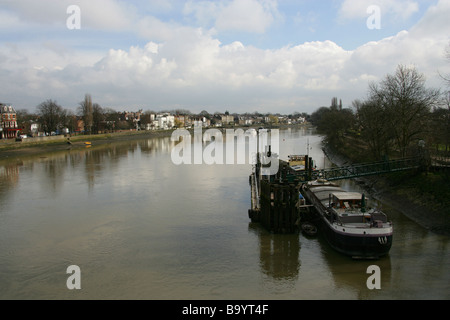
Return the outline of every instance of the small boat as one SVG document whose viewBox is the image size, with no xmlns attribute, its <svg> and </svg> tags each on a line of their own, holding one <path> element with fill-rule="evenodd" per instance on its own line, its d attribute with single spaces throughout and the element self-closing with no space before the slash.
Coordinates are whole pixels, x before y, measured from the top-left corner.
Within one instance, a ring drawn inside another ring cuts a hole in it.
<svg viewBox="0 0 450 320">
<path fill-rule="evenodd" d="M 87 146 L 91 146 L 93 144 L 90 142 L 85 142 L 83 143 Z"/>
<path fill-rule="evenodd" d="M 393 231 L 393 227 L 392 222 L 388 221 L 386 214 L 377 209 L 371 209 L 367 208 L 365 195 L 357 192 L 349 192 L 344 190 L 338 185 L 325 180 L 318 180 L 307 182 L 301 187 L 301 191 L 306 200 L 315 207 L 315 211 L 318 217 L 320 231 L 323 233 L 328 243 L 336 250 L 357 259 L 377 259 L 388 253 L 392 245 Z"/>
</svg>

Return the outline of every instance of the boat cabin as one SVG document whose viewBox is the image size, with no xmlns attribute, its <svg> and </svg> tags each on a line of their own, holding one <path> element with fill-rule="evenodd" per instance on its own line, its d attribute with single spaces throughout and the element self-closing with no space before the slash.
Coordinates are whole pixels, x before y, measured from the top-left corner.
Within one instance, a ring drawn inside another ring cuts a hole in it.
<svg viewBox="0 0 450 320">
<path fill-rule="evenodd" d="M 292 155 L 288 156 L 289 160 L 288 161 L 289 166 L 295 171 L 300 171 L 305 170 L 306 166 L 306 156 L 296 155 Z"/>
<path fill-rule="evenodd" d="M 360 193 L 354 192 L 336 192 L 331 194 L 330 193 L 331 202 L 330 204 L 332 208 L 339 209 L 350 209 L 361 208 L 362 196 Z"/>
</svg>

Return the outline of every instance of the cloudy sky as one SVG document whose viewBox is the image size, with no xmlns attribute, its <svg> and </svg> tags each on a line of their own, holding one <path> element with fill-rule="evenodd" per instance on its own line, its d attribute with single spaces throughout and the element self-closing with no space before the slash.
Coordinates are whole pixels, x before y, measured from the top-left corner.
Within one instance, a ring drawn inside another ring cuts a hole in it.
<svg viewBox="0 0 450 320">
<path fill-rule="evenodd" d="M 329 106 L 333 96 L 341 98 L 345 106 L 350 106 L 353 100 L 366 98 L 369 81 L 380 81 L 386 74 L 394 72 L 397 65 L 413 65 L 426 76 L 429 87 L 445 88 L 438 74 L 450 74 L 450 62 L 445 59 L 445 51 L 450 47 L 450 0 L 227 0 L 221 1 L 139 0 L 0 0 L 0 102 L 9 103 L 20 109 L 34 110 L 37 105 L 48 99 L 53 99 L 66 108 L 75 110 L 88 92 L 100 106 L 124 110 L 157 110 L 183 108 L 196 112 L 203 110 L 211 112 L 270 112 L 275 113 L 312 112 L 321 106 Z"/>
</svg>

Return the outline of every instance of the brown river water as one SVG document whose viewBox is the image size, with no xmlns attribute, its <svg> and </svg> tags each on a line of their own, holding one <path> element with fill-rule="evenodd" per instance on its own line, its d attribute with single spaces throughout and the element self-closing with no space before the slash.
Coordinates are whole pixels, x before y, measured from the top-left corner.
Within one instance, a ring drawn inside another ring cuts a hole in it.
<svg viewBox="0 0 450 320">
<path fill-rule="evenodd" d="M 388 206 L 378 203 L 394 223 L 394 239 L 390 254 L 378 260 L 353 260 L 334 251 L 320 235 L 313 238 L 301 234 L 275 235 L 250 222 L 247 212 L 250 206 L 249 176 L 252 164 L 196 165 L 174 165 L 170 155 L 175 143 L 168 137 L 113 143 L 103 146 L 42 155 L 3 162 L 0 166 L 0 299 L 149 299 L 153 300 L 206 299 L 228 300 L 373 299 L 450 299 L 450 237 L 432 233 Z M 310 154 L 319 168 L 330 164 L 321 151 L 321 137 L 306 129 L 280 131 L 280 158 L 286 158 L 290 154 Z M 81 289 L 70 290 L 66 284 L 70 274 L 66 269 L 72 265 L 78 266 Z M 380 289 L 369 289 L 367 282 L 371 274 L 366 271 L 370 265 L 378 265 Z M 357 191 L 358 185 L 351 181 L 342 181 L 343 188 Z"/>
</svg>

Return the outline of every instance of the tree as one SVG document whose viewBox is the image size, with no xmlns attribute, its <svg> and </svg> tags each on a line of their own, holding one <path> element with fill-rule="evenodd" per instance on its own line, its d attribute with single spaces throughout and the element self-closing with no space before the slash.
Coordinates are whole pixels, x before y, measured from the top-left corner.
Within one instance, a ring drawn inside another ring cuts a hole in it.
<svg viewBox="0 0 450 320">
<path fill-rule="evenodd" d="M 77 126 L 77 118 L 75 114 L 70 110 L 64 110 L 64 115 L 61 122 L 64 127 L 68 128 L 69 132 L 72 133 L 76 130 Z"/>
<path fill-rule="evenodd" d="M 329 112 L 331 110 L 327 107 L 320 107 L 320 108 L 311 114 L 310 119 L 311 123 L 316 126 L 318 127 L 320 125 L 321 119 L 325 113 Z M 320 128 L 319 129 L 320 131 Z"/>
<path fill-rule="evenodd" d="M 319 123 L 319 127 L 321 131 L 325 133 L 327 140 L 331 145 L 338 146 L 343 143 L 345 133 L 352 129 L 354 125 L 355 120 L 354 115 L 351 109 L 344 109 L 340 110 L 338 109 L 330 108 L 328 112 L 325 112 L 321 119 Z"/>
<path fill-rule="evenodd" d="M 269 123 L 271 124 L 275 124 L 275 125 L 279 123 L 279 118 L 277 116 L 273 115 L 269 115 Z"/>
<path fill-rule="evenodd" d="M 442 104 L 435 108 L 434 109 L 431 115 L 430 128 L 430 135 L 429 139 L 431 145 L 433 145 L 437 155 L 444 153 L 447 157 L 450 150 L 450 93 L 444 93 L 441 100 Z"/>
<path fill-rule="evenodd" d="M 390 126 L 386 125 L 388 122 L 387 115 L 379 103 L 375 100 L 370 100 L 363 102 L 357 100 L 352 103 L 356 111 L 359 129 L 361 133 L 361 137 L 368 145 L 371 153 L 374 159 L 382 159 L 383 155 L 389 155 L 389 143 L 392 137 L 392 130 L 390 130 Z"/>
<path fill-rule="evenodd" d="M 101 123 L 105 120 L 105 116 L 102 108 L 99 104 L 95 103 L 94 102 L 92 109 L 92 129 L 94 134 L 96 134 L 100 131 L 101 127 Z"/>
<path fill-rule="evenodd" d="M 80 103 L 80 105 L 78 109 L 79 114 L 82 118 L 84 123 L 85 133 L 87 134 L 92 132 L 93 120 L 93 108 L 92 99 L 90 95 L 86 93 L 84 101 Z"/>
<path fill-rule="evenodd" d="M 442 75 L 439 73 L 441 77 L 444 81 L 447 87 L 450 89 L 450 74 Z M 446 59 L 450 62 L 450 44 L 446 49 L 445 55 Z M 449 93 L 450 95 L 450 92 Z"/>
<path fill-rule="evenodd" d="M 414 140 L 421 139 L 426 127 L 427 119 L 433 106 L 437 104 L 440 95 L 439 90 L 429 89 L 425 88 L 425 77 L 414 68 L 399 65 L 394 75 L 387 75 L 385 79 L 379 84 L 370 83 L 369 90 L 369 101 L 376 101 L 385 114 L 386 125 L 392 130 L 396 145 L 401 156 L 406 156 L 407 149 Z"/>
<path fill-rule="evenodd" d="M 106 128 L 111 131 L 118 129 L 119 125 L 120 118 L 118 112 L 111 108 L 106 108 L 104 109 L 104 113 L 106 124 Z"/>
<path fill-rule="evenodd" d="M 353 129 L 356 121 L 354 113 L 351 109 L 340 109 L 337 103 L 337 98 L 333 98 L 331 107 L 321 107 L 312 114 L 310 118 L 312 124 L 316 126 L 319 132 L 323 133 L 325 136 L 328 144 L 338 148 L 343 145 L 345 133 Z"/>
<path fill-rule="evenodd" d="M 56 101 L 48 100 L 37 106 L 38 116 L 39 114 L 39 120 L 41 127 L 45 133 L 50 134 L 56 131 L 60 128 L 61 124 L 61 118 L 63 114 L 63 108 L 59 105 L 58 105 Z"/>
<path fill-rule="evenodd" d="M 210 119 L 211 115 L 205 110 L 203 110 L 198 114 L 201 116 L 207 118 L 205 119 Z"/>
<path fill-rule="evenodd" d="M 21 128 L 21 133 L 24 134 L 31 134 L 30 128 L 32 123 L 37 117 L 35 114 L 31 114 L 25 109 L 21 109 L 16 111 L 16 116 L 18 124 L 18 127 Z"/>
<path fill-rule="evenodd" d="M 151 127 L 152 123 L 152 116 L 153 112 L 148 110 L 142 114 L 140 118 L 141 120 L 141 125 L 145 126 L 150 125 Z"/>
</svg>

